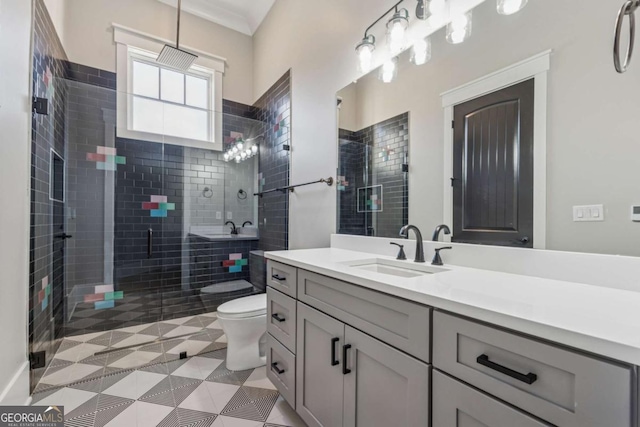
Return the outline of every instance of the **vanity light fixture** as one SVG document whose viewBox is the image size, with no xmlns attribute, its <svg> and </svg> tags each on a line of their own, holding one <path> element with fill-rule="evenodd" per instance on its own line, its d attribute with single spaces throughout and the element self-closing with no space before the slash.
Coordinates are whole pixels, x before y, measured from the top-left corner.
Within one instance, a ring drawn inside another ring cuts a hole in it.
<svg viewBox="0 0 640 427">
<path fill-rule="evenodd" d="M 240 137 L 238 137 L 230 148 L 224 153 L 223 157 L 225 162 L 233 160 L 238 163 L 254 156 L 258 152 L 258 148 L 257 144 L 248 142 L 244 140 Z"/>
<path fill-rule="evenodd" d="M 356 51 L 358 56 L 359 62 L 359 71 L 364 74 L 368 73 L 371 70 L 373 61 L 373 53 L 375 49 L 375 37 L 372 35 L 365 35 L 361 42 L 356 46 Z"/>
<path fill-rule="evenodd" d="M 454 44 L 458 44 L 463 42 L 471 35 L 472 27 L 472 12 L 470 11 L 463 14 L 462 13 L 454 15 L 446 28 L 446 38 L 449 43 Z"/>
<path fill-rule="evenodd" d="M 529 0 L 497 0 L 497 10 L 499 14 L 504 15 L 510 15 L 516 13 L 525 7 L 528 1 Z"/>
<path fill-rule="evenodd" d="M 416 65 L 423 65 L 431 59 L 431 41 L 429 37 L 425 39 L 420 39 L 415 42 L 412 48 L 411 55 L 411 62 Z"/>
<path fill-rule="evenodd" d="M 387 23 L 387 38 L 390 51 L 394 55 L 399 53 L 405 49 L 407 42 L 407 31 L 409 23 L 409 14 L 407 9 L 397 9 L 391 18 Z"/>
<path fill-rule="evenodd" d="M 394 57 L 385 62 L 380 69 L 380 79 L 385 83 L 389 83 L 393 81 L 397 75 L 397 64 L 398 58 Z"/>
</svg>

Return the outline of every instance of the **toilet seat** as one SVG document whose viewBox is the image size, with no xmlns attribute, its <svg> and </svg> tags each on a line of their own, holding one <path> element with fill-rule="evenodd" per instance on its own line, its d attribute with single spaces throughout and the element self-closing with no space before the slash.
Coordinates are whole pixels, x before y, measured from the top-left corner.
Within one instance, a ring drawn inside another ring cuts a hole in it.
<svg viewBox="0 0 640 427">
<path fill-rule="evenodd" d="M 267 303 L 266 294 L 261 294 L 240 298 L 227 302 L 219 306 L 217 310 L 219 316 L 218 317 L 230 319 L 237 319 L 254 317 L 266 315 L 267 307 Z"/>
</svg>

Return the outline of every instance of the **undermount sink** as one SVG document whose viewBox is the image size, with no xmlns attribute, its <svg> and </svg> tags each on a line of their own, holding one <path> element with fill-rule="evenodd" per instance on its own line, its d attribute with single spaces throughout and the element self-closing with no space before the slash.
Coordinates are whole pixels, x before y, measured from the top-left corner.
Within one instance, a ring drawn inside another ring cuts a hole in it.
<svg viewBox="0 0 640 427">
<path fill-rule="evenodd" d="M 350 262 L 346 264 L 350 267 L 382 274 L 407 278 L 417 277 L 431 274 L 435 274 L 448 271 L 447 269 L 416 263 L 410 263 L 406 261 L 396 261 L 395 260 L 377 259 L 370 259 Z"/>
</svg>

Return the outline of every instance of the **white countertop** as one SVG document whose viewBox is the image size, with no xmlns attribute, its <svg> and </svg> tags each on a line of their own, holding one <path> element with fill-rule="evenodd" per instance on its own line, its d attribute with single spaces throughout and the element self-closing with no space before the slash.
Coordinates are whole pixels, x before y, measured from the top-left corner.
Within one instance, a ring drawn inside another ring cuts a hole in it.
<svg viewBox="0 0 640 427">
<path fill-rule="evenodd" d="M 265 252 L 265 257 L 280 262 L 399 297 L 484 321 L 620 361 L 640 365 L 640 293 L 632 291 L 463 267 L 445 264 L 444 268 L 449 271 L 409 278 L 397 277 L 363 270 L 347 266 L 349 262 L 378 258 L 392 260 L 396 258 L 334 248 Z M 411 265 L 413 260 L 403 261 Z"/>
</svg>

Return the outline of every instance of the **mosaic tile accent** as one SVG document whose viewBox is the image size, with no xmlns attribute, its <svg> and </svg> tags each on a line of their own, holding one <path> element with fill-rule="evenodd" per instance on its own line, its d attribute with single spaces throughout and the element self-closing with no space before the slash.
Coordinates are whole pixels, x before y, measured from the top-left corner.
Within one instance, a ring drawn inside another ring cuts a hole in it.
<svg viewBox="0 0 640 427">
<path fill-rule="evenodd" d="M 167 203 L 167 196 L 155 195 L 150 196 L 150 202 L 142 202 L 142 210 L 150 210 L 150 217 L 167 217 L 168 211 L 172 211 L 176 209 L 175 203 Z"/>
<path fill-rule="evenodd" d="M 117 165 L 121 165 L 126 164 L 126 158 L 123 156 L 118 156 L 116 148 L 101 146 L 97 146 L 97 153 L 86 153 L 86 161 L 91 161 L 96 163 L 96 167 L 98 170 L 113 171 L 117 171 Z"/>
<path fill-rule="evenodd" d="M 222 263 L 223 267 L 228 268 L 228 273 L 239 273 L 243 271 L 243 267 L 248 265 L 248 259 L 244 258 L 242 253 L 231 253 L 228 260 L 224 260 Z"/>
</svg>

